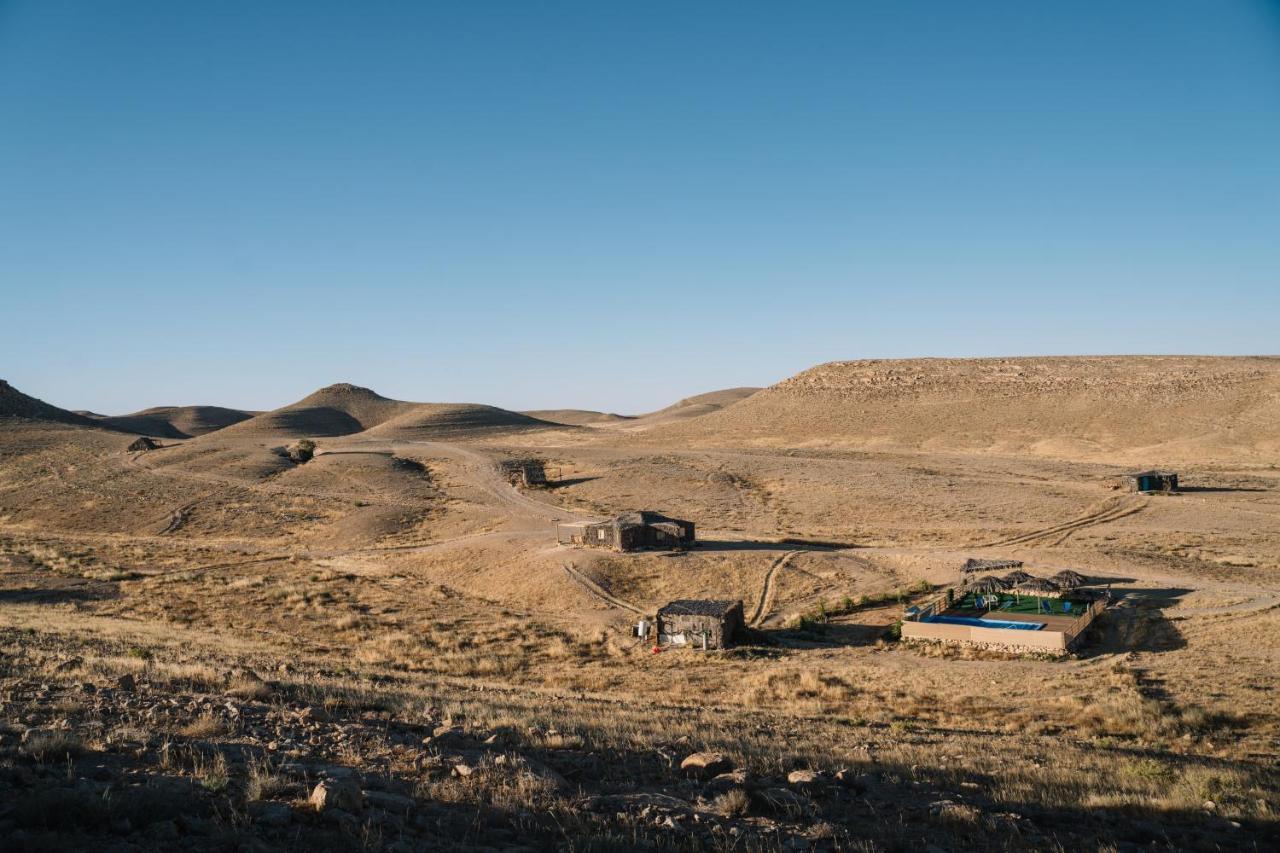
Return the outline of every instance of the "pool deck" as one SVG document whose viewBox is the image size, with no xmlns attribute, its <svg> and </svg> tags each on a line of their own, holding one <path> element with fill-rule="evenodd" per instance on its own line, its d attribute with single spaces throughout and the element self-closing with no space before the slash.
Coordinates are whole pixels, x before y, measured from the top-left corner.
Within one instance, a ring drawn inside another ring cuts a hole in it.
<svg viewBox="0 0 1280 853">
<path fill-rule="evenodd" d="M 1078 620 L 1078 615 L 1069 616 L 1061 613 L 1049 614 L 1039 614 L 1021 613 L 997 610 L 990 611 L 964 608 L 950 608 L 939 615 L 952 616 L 959 616 L 997 621 L 1042 623 L 1045 627 L 1040 630 L 1053 631 L 1063 631 L 1071 627 Z"/>
</svg>

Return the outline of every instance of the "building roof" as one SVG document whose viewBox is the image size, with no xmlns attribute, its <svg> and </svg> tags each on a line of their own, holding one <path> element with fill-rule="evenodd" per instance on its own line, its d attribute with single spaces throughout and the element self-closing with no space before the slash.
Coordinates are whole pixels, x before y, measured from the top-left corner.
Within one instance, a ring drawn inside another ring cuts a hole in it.
<svg viewBox="0 0 1280 853">
<path fill-rule="evenodd" d="M 741 600 L 704 600 L 691 599 L 673 601 L 659 609 L 658 616 L 684 616 L 701 615 L 723 617 L 736 607 L 742 606 Z"/>
<path fill-rule="evenodd" d="M 1023 562 L 1018 560 L 988 560 L 984 559 L 970 558 L 963 565 L 961 569 L 962 573 L 969 573 L 983 571 L 992 571 L 1004 569 L 1015 569 L 1023 567 Z"/>
<path fill-rule="evenodd" d="M 660 527 L 664 525 L 689 525 L 691 522 L 669 517 L 653 511 L 643 510 L 625 512 L 610 521 L 620 528 L 639 526 L 649 526 Z"/>
</svg>

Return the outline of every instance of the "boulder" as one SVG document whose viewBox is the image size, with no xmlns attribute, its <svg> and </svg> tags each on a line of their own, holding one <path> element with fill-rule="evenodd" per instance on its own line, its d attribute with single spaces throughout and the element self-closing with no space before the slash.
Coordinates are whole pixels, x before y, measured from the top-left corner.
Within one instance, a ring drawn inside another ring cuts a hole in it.
<svg viewBox="0 0 1280 853">
<path fill-rule="evenodd" d="M 320 813 L 335 809 L 354 814 L 362 810 L 363 796 L 360 787 L 352 777 L 340 777 L 324 779 L 316 785 L 310 796 L 310 802 Z"/>
<path fill-rule="evenodd" d="M 734 764 L 727 756 L 717 752 L 697 752 L 687 756 L 681 763 L 680 768 L 685 774 L 693 777 L 707 779 L 729 772 L 734 769 Z"/>
<path fill-rule="evenodd" d="M 133 675 L 127 673 L 120 676 L 115 680 L 114 684 L 116 688 L 122 691 L 130 692 L 136 689 L 136 681 Z"/>
<path fill-rule="evenodd" d="M 293 812 L 290 806 L 284 803 L 265 802 L 254 805 L 251 811 L 257 823 L 269 827 L 283 827 L 289 825 L 293 818 Z"/>
<path fill-rule="evenodd" d="M 757 782 L 746 770 L 737 770 L 731 772 L 719 774 L 706 783 L 700 794 L 700 798 L 709 803 L 719 796 L 737 788 L 748 789 L 755 787 Z"/>
<path fill-rule="evenodd" d="M 798 790 L 808 793 L 816 791 L 830 785 L 832 781 L 831 777 L 824 772 L 806 769 L 800 769 L 789 772 L 787 779 L 788 785 Z"/>
</svg>

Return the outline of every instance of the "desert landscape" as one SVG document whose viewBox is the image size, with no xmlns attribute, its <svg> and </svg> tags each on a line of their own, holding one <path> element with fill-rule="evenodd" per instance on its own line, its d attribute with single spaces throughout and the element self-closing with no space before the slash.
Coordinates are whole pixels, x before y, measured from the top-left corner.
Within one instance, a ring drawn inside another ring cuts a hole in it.
<svg viewBox="0 0 1280 853">
<path fill-rule="evenodd" d="M 357 385 L 333 384 L 269 412 L 241 411 L 206 400 L 114 416 L 59 407 L 0 382 L 0 848 L 18 850 L 959 850 L 1275 850 L 1280 833 L 1280 358 L 1126 356 L 849 361 L 822 364 L 769 387 L 708 392 L 644 416 L 559 408 L 517 412 L 480 404 L 397 401 Z M 966 559 L 1012 561 L 1036 577 L 1075 571 L 1095 593 L 1101 610 L 1064 655 L 996 645 L 902 640 L 903 616 L 958 585 Z M 560 542 L 556 528 L 640 510 L 695 523 L 693 547 L 620 551 Z M 635 633 L 669 601 L 741 601 L 744 624 L 727 648 L 704 650 Z M 1136 492 L 1125 475 L 1154 468 L 1178 473 L 1176 490 Z M 534 465 L 546 483 L 511 475 Z"/>
</svg>

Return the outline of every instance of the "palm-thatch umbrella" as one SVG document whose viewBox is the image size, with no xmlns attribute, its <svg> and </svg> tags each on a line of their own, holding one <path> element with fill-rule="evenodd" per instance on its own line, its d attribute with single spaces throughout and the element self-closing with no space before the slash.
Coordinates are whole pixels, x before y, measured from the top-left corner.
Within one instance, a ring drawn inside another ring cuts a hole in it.
<svg viewBox="0 0 1280 853">
<path fill-rule="evenodd" d="M 967 587 L 972 592 L 987 594 L 999 592 L 1007 588 L 1008 584 L 1003 580 L 993 575 L 989 575 L 976 580 Z"/>
<path fill-rule="evenodd" d="M 1064 570 L 1052 576 L 1050 580 L 1056 583 L 1061 587 L 1067 589 L 1074 589 L 1084 585 L 1089 581 L 1086 577 L 1076 571 L 1070 570 Z"/>
<path fill-rule="evenodd" d="M 1033 579 L 1033 576 L 1026 572 L 1021 570 L 1016 570 L 1002 577 L 1008 587 L 1016 587 L 1022 583 L 1027 581 Z"/>
<path fill-rule="evenodd" d="M 1016 591 L 1021 594 L 1034 595 L 1037 599 L 1037 614 L 1041 610 L 1043 597 L 1060 591 L 1060 586 L 1051 580 L 1033 577 L 1017 585 Z"/>
<path fill-rule="evenodd" d="M 968 586 L 967 590 L 976 596 L 981 595 L 988 595 L 1001 592 L 1007 587 L 1004 581 L 995 576 L 985 576 L 976 580 Z"/>
</svg>

